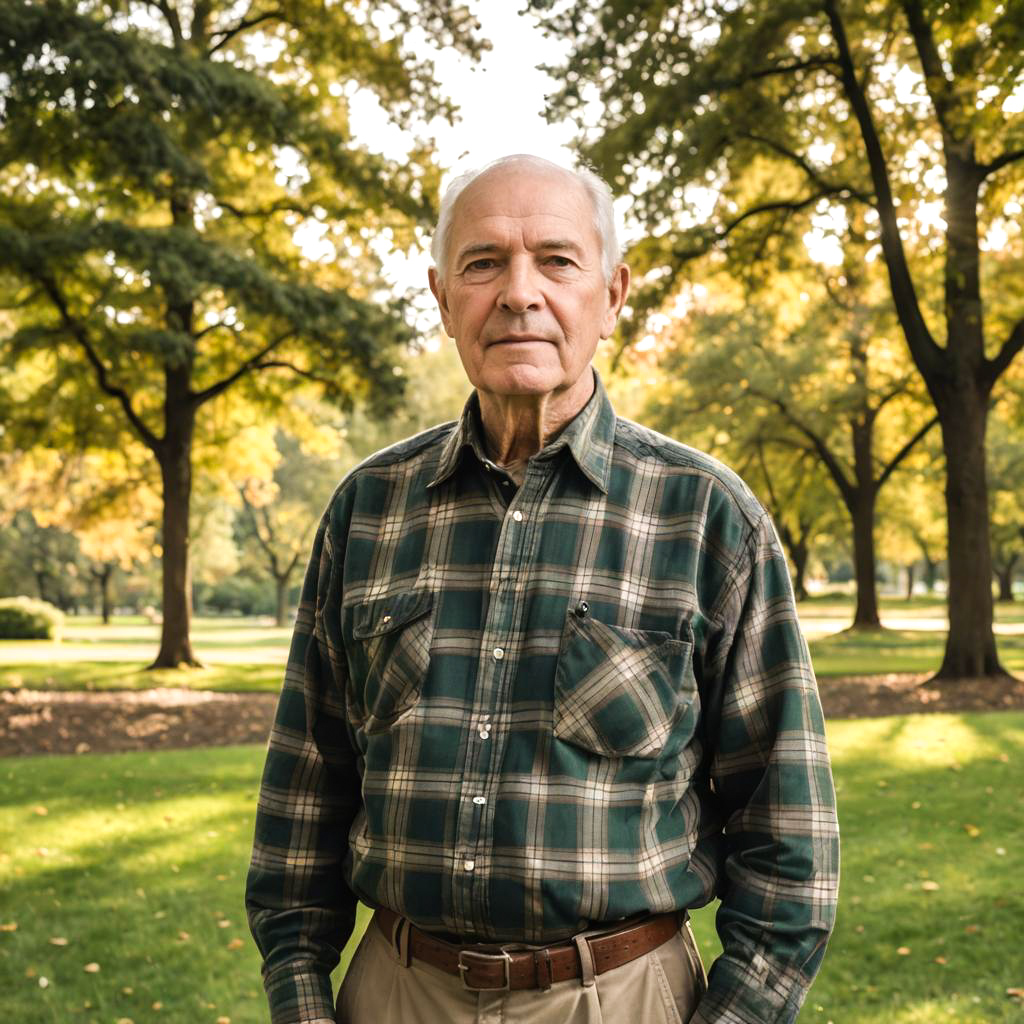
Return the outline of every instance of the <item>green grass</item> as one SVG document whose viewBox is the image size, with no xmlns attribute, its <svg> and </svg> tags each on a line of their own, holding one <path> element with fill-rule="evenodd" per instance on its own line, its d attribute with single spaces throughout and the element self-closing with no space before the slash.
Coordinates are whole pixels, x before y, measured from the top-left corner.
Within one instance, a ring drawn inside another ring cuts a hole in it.
<svg viewBox="0 0 1024 1024">
<path fill-rule="evenodd" d="M 260 691 L 277 692 L 281 686 L 284 670 L 281 665 L 251 664 L 209 665 L 201 669 L 172 669 L 147 671 L 136 662 L 70 661 L 69 662 L 16 664 L 0 667 L 0 687 L 21 687 L 46 690 L 111 690 L 167 687 L 222 691 Z"/>
<path fill-rule="evenodd" d="M 945 641 L 945 632 L 926 630 L 845 631 L 812 641 L 809 645 L 817 677 L 895 673 L 920 673 L 936 671 L 941 663 Z M 1010 671 L 1021 672 L 1024 668 L 1024 634 L 997 635 L 997 646 L 1002 664 Z"/>
<path fill-rule="evenodd" d="M 13 759 L 0 763 L 0 924 L 17 923 L 15 931 L 0 931 L 0 982 L 7 1018 L 22 1024 L 135 1021 L 213 1024 L 223 1014 L 236 1024 L 266 1021 L 256 952 L 247 934 L 242 899 L 262 750 L 254 747 L 159 753 Z M 944 1020 L 980 1024 L 1021 1021 L 1022 1007 L 1004 994 L 1008 987 L 1022 985 L 1019 933 L 1024 906 L 1020 880 L 1024 873 L 1024 713 L 913 716 L 830 724 L 843 834 L 843 886 L 838 925 L 824 967 L 799 1020 L 843 1024 L 930 1024 Z M 707 962 L 716 954 L 712 907 L 695 914 L 695 929 Z M 83 970 L 95 961 L 98 974 Z"/>
<path fill-rule="evenodd" d="M 46 647 L 46 656 L 29 662 L 25 644 L 0 641 L 0 687 L 20 686 L 47 689 L 132 689 L 166 686 L 179 686 L 227 691 L 261 690 L 276 691 L 280 685 L 290 630 L 273 627 L 266 620 L 247 618 L 196 618 L 192 634 L 200 659 L 209 662 L 203 670 L 144 671 L 144 662 L 121 656 L 119 648 L 151 646 L 155 657 L 159 629 L 140 618 L 118 620 L 105 628 L 95 616 L 69 619 L 65 644 Z M 925 673 L 937 670 L 944 650 L 946 613 L 944 603 L 938 598 L 916 597 L 909 603 L 899 598 L 881 598 L 882 617 L 920 623 L 923 628 L 828 632 L 852 618 L 852 599 L 832 593 L 800 604 L 799 612 L 808 635 L 816 671 L 820 677 L 901 672 Z M 996 635 L 1000 656 L 1009 670 L 1024 673 L 1024 632 L 1004 632 Z M 1024 620 L 1024 602 L 997 606 L 996 622 L 1011 629 Z M 243 664 L 219 663 L 222 657 L 237 657 Z M 102 646 L 111 648 L 106 662 L 96 649 Z"/>
</svg>

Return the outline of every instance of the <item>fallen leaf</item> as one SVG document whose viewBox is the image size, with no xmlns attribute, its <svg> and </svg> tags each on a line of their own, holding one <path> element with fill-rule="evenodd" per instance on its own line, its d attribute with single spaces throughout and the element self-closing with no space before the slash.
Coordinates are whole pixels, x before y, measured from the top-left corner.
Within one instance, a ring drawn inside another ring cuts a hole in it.
<svg viewBox="0 0 1024 1024">
<path fill-rule="evenodd" d="M 1006 989 L 1006 995 L 1011 998 L 1020 1000 L 1024 998 L 1024 988 L 1018 987 L 1011 987 Z"/>
<path fill-rule="evenodd" d="M 976 838 L 981 835 L 981 830 L 978 826 L 969 823 L 962 825 L 969 837 Z"/>
<path fill-rule="evenodd" d="M 945 966 L 949 961 L 945 957 L 940 955 L 935 957 L 934 959 L 934 963 Z"/>
<path fill-rule="evenodd" d="M 13 932 L 17 930 L 18 926 L 16 922 L 8 922 L 6 923 L 0 923 L 0 932 Z"/>
<path fill-rule="evenodd" d="M 225 928 L 230 927 L 232 922 L 227 919 L 222 919 L 217 922 L 219 928 Z"/>
<path fill-rule="evenodd" d="M 120 1018 L 117 1020 L 117 1024 L 134 1024 L 131 1018 Z"/>
<path fill-rule="evenodd" d="M 235 937 L 227 945 L 227 949 L 232 951 L 242 949 L 245 945 L 244 941 L 240 938 Z"/>
<path fill-rule="evenodd" d="M 154 912 L 154 919 L 163 919 L 166 915 L 166 911 L 161 911 Z"/>
<path fill-rule="evenodd" d="M 124 986 L 121 991 L 123 995 L 132 995 L 134 991 L 132 987 L 128 986 Z"/>
<path fill-rule="evenodd" d="M 151 1004 L 151 1009 L 158 1011 L 164 1007 L 161 1001 L 156 1001 Z"/>
<path fill-rule="evenodd" d="M 170 864 L 170 870 L 174 873 L 179 873 L 180 869 L 179 865 L 175 864 Z"/>
<path fill-rule="evenodd" d="M 937 891 L 940 887 L 938 883 L 933 880 L 926 880 L 921 883 L 922 890 L 929 891 Z"/>
<path fill-rule="evenodd" d="M 36 968 L 30 966 L 25 969 L 25 977 L 30 979 L 35 977 L 37 973 Z"/>
<path fill-rule="evenodd" d="M 219 1016 L 217 1019 L 216 1024 L 231 1024 L 230 1018 L 226 1016 Z"/>
<path fill-rule="evenodd" d="M 191 937 L 187 931 L 181 930 L 178 934 L 178 939 L 181 941 L 189 941 Z"/>
<path fill-rule="evenodd" d="M 920 809 L 922 805 L 920 801 L 914 800 L 911 805 L 911 809 L 915 810 Z"/>
<path fill-rule="evenodd" d="M 1008 763 L 1010 759 L 1007 753 L 1003 752 L 998 755 L 999 761 L 1003 763 Z"/>
<path fill-rule="evenodd" d="M 865 929 L 863 925 L 859 924 L 855 927 L 855 932 L 859 934 L 863 933 Z"/>
<path fill-rule="evenodd" d="M 44 976 L 40 976 L 38 980 L 38 984 L 40 988 L 47 988 L 49 985 L 49 980 Z"/>
<path fill-rule="evenodd" d="M 98 973 L 101 969 L 99 963 L 95 962 L 92 962 L 85 964 L 83 970 L 88 973 Z"/>
<path fill-rule="evenodd" d="M 886 780 L 882 779 L 877 782 L 878 788 L 887 788 L 889 784 Z"/>
<path fill-rule="evenodd" d="M 911 948 L 904 946 L 900 946 L 896 951 L 898 955 L 905 956 L 911 954 Z"/>
<path fill-rule="evenodd" d="M 981 926 L 977 924 L 972 924 L 965 926 L 964 930 L 966 934 L 978 934 L 981 930 Z"/>
<path fill-rule="evenodd" d="M 1000 856 L 1006 856 L 1006 850 L 1002 847 L 998 847 L 995 849 L 995 853 Z"/>
<path fill-rule="evenodd" d="M 51 945 L 62 947 L 68 945 L 69 941 L 66 937 L 55 936 L 50 938 L 49 941 Z"/>
<path fill-rule="evenodd" d="M 224 874 L 219 874 L 215 876 L 217 881 L 221 881 L 222 882 L 227 880 L 228 876 Z"/>
<path fill-rule="evenodd" d="M 48 815 L 48 810 L 46 806 L 39 805 L 34 808 L 34 813 L 40 816 L 44 816 Z"/>
</svg>

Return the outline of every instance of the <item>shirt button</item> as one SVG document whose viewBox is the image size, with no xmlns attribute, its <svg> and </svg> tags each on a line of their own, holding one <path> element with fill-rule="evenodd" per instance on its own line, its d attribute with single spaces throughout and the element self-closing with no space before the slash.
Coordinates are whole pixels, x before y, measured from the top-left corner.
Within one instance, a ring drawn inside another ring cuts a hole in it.
<svg viewBox="0 0 1024 1024">
<path fill-rule="evenodd" d="M 477 796 L 473 797 L 473 804 L 480 806 L 486 804 L 486 798 L 483 796 Z"/>
<path fill-rule="evenodd" d="M 481 729 L 478 735 L 483 739 L 488 739 L 490 734 L 487 729 Z"/>
<path fill-rule="evenodd" d="M 499 661 L 503 659 L 505 654 L 504 650 L 500 647 L 496 647 L 493 651 L 493 655 L 494 659 Z"/>
<path fill-rule="evenodd" d="M 519 510 L 515 510 L 512 514 L 512 518 L 517 522 L 521 522 L 523 519 L 523 513 Z"/>
<path fill-rule="evenodd" d="M 471 860 L 464 860 L 463 866 L 465 871 L 470 872 L 474 870 L 475 866 L 475 861 Z"/>
</svg>

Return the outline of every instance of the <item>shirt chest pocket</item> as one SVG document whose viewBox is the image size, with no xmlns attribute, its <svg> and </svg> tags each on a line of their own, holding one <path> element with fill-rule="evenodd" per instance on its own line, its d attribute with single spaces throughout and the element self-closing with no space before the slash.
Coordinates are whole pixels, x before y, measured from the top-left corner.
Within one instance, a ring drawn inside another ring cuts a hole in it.
<svg viewBox="0 0 1024 1024">
<path fill-rule="evenodd" d="M 677 754 L 694 732 L 698 705 L 697 688 L 692 665 L 693 640 L 677 640 L 667 633 L 628 629 L 569 613 L 563 634 L 555 678 L 554 733 L 558 738 L 605 757 L 655 758 Z"/>
<path fill-rule="evenodd" d="M 348 715 L 353 724 L 368 733 L 382 732 L 391 726 L 418 702 L 429 665 L 434 623 L 433 593 L 421 590 L 405 592 L 355 606 L 353 621 L 354 648 L 351 654 L 352 685 L 348 698 Z"/>
</svg>

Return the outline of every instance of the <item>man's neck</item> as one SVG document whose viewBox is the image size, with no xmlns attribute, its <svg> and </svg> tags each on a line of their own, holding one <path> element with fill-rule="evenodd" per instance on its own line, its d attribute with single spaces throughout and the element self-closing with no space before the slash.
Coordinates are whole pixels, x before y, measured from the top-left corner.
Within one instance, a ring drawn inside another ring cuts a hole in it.
<svg viewBox="0 0 1024 1024">
<path fill-rule="evenodd" d="M 593 373 L 588 371 L 578 383 L 563 393 L 548 393 L 540 395 L 500 395 L 486 391 L 478 391 L 485 444 L 489 455 L 497 463 L 508 469 L 520 482 L 522 477 L 513 470 L 525 471 L 525 463 L 561 432 L 588 402 L 594 391 Z"/>
</svg>

